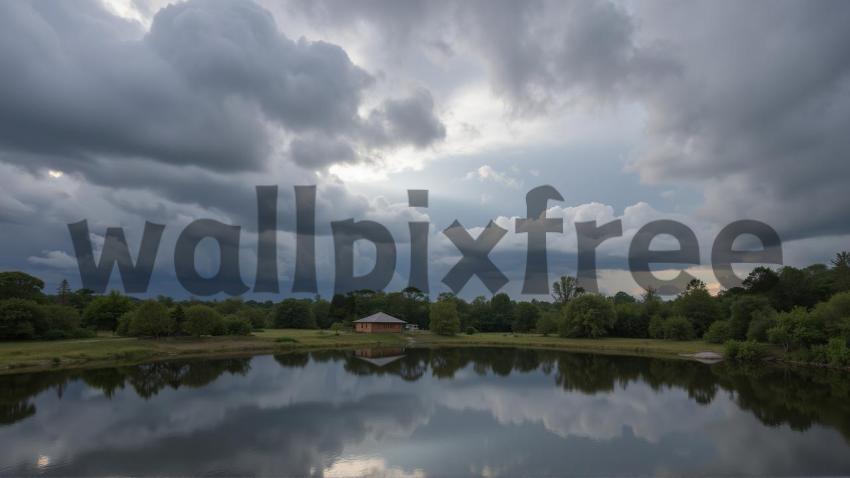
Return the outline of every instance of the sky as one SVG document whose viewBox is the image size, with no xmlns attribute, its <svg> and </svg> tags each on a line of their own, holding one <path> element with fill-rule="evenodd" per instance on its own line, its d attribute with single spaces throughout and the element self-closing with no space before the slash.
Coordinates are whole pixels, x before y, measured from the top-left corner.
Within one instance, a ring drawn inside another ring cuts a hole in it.
<svg viewBox="0 0 850 478">
<path fill-rule="evenodd" d="M 550 277 L 576 274 L 576 221 L 623 221 L 623 236 L 603 242 L 597 253 L 601 292 L 641 292 L 626 267 L 633 233 L 652 220 L 673 219 L 692 227 L 700 243 L 701 263 L 687 269 L 715 291 L 720 287 L 710 269 L 711 246 L 719 230 L 736 219 L 754 219 L 771 225 L 783 240 L 783 263 L 798 266 L 827 261 L 835 252 L 850 248 L 850 196 L 845 191 L 850 172 L 850 28 L 850 3 L 843 1 L 466 1 L 392 1 L 82 0 L 75 2 L 0 2 L 0 270 L 22 270 L 43 278 L 50 292 L 65 278 L 76 288 L 82 284 L 67 224 L 87 219 L 96 252 L 108 227 L 123 227 L 135 258 L 145 221 L 166 225 L 148 294 L 188 295 L 174 275 L 174 244 L 185 226 L 203 217 L 241 226 L 240 263 L 244 283 L 253 286 L 257 252 L 256 185 L 279 186 L 277 249 L 280 293 L 248 293 L 261 301 L 290 296 L 296 255 L 294 185 L 317 185 L 317 275 L 321 294 L 332 294 L 334 275 L 330 221 L 373 220 L 387 227 L 398 245 L 398 263 L 388 291 L 408 285 L 409 221 L 429 221 L 429 267 L 431 296 L 449 289 L 440 281 L 462 255 L 441 231 L 457 220 L 475 237 L 491 220 L 509 231 L 490 255 L 510 281 L 499 291 L 522 296 L 527 235 L 515 233 L 515 219 L 526 214 L 525 194 L 535 186 L 553 185 L 565 200 L 550 201 L 547 216 L 564 218 L 564 233 L 547 235 Z M 218 267 L 218 247 L 211 239 L 201 242 L 195 255 L 200 274 L 213 276 Z M 362 274 L 370 270 L 375 248 L 358 241 L 354 269 Z M 407 189 L 428 189 L 428 208 L 408 207 Z M 468 298 L 492 293 L 474 277 L 459 294 Z M 109 286 L 122 289 L 116 268 Z M 752 265 L 735 267 L 743 275 Z"/>
</svg>

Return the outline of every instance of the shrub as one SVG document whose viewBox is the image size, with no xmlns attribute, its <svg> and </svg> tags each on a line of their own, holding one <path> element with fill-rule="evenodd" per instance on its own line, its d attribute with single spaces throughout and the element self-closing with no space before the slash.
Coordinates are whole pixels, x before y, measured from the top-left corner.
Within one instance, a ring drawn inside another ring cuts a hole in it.
<svg viewBox="0 0 850 478">
<path fill-rule="evenodd" d="M 746 335 L 747 341 L 768 342 L 768 331 L 777 324 L 776 313 L 771 309 L 754 312 L 748 329 Z"/>
<path fill-rule="evenodd" d="M 470 326 L 466 328 L 466 334 L 469 335 L 473 335 L 477 333 L 477 331 L 474 327 Z"/>
<path fill-rule="evenodd" d="M 731 361 L 750 362 L 760 360 L 767 356 L 767 348 L 762 344 L 751 341 L 745 341 L 729 340 L 724 345 L 724 357 Z"/>
<path fill-rule="evenodd" d="M 570 301 L 564 312 L 564 320 L 560 323 L 559 334 L 564 337 L 576 337 L 597 338 L 606 336 L 613 326 L 616 316 L 613 304 L 604 297 L 597 294 L 586 294 Z"/>
<path fill-rule="evenodd" d="M 42 338 L 49 341 L 56 340 L 61 340 L 65 339 L 70 338 L 68 334 L 63 330 L 57 329 L 51 329 L 46 332 Z"/>
<path fill-rule="evenodd" d="M 268 321 L 268 313 L 263 309 L 256 307 L 246 307 L 237 313 L 238 317 L 248 320 L 254 330 L 261 330 L 269 326 Z"/>
<path fill-rule="evenodd" d="M 333 322 L 335 323 L 331 324 L 330 329 L 331 330 L 338 333 L 340 332 L 347 331 L 348 327 L 342 322 Z"/>
<path fill-rule="evenodd" d="M 711 343 L 721 344 L 733 339 L 730 321 L 724 320 L 713 322 L 712 324 L 704 335 L 704 340 Z"/>
<path fill-rule="evenodd" d="M 537 332 L 546 336 L 550 334 L 556 333 L 558 330 L 558 313 L 549 311 L 543 314 L 537 322 L 536 327 Z"/>
<path fill-rule="evenodd" d="M 79 328 L 81 323 L 79 312 L 72 307 L 60 305 L 51 304 L 43 306 L 44 313 L 49 329 L 62 331 L 69 333 Z"/>
<path fill-rule="evenodd" d="M 669 340 L 677 340 L 681 341 L 688 340 L 693 340 L 696 336 L 694 327 L 689 320 L 682 316 L 672 316 L 664 320 L 664 323 L 662 327 L 663 333 L 663 338 Z"/>
<path fill-rule="evenodd" d="M 115 332 L 117 335 L 126 337 L 129 336 L 130 325 L 135 315 L 131 312 L 126 312 L 118 319 L 116 328 Z"/>
<path fill-rule="evenodd" d="M 825 343 L 826 339 L 823 322 L 817 319 L 814 314 L 810 314 L 804 307 L 796 307 L 790 311 L 777 314 L 776 324 L 768 330 L 768 338 L 770 342 L 782 346 L 786 352 L 794 349 L 803 348 Z"/>
<path fill-rule="evenodd" d="M 125 313 L 132 309 L 132 303 L 128 297 L 124 296 L 114 291 L 107 295 L 97 297 L 90 302 L 83 312 L 83 324 L 87 327 L 102 330 L 115 331 L 117 327 L 118 319 Z"/>
<path fill-rule="evenodd" d="M 252 328 L 251 322 L 247 319 L 239 317 L 232 316 L 227 318 L 226 318 L 224 322 L 227 335 L 242 336 L 246 336 L 251 334 Z"/>
<path fill-rule="evenodd" d="M 850 366 L 850 349 L 848 349 L 846 340 L 842 338 L 831 338 L 825 347 L 826 353 L 827 363 L 832 366 L 837 367 L 845 367 Z"/>
<path fill-rule="evenodd" d="M 768 300 L 764 297 L 760 296 L 744 296 L 737 299 L 732 305 L 730 323 L 732 330 L 733 338 L 737 340 L 741 340 L 745 338 L 749 329 L 752 319 L 773 311 Z"/>
<path fill-rule="evenodd" d="M 205 335 L 214 335 L 224 329 L 223 324 L 223 320 L 219 313 L 210 307 L 203 305 L 194 305 L 185 309 L 185 320 L 183 326 L 183 331 L 189 335 L 198 337 Z"/>
<path fill-rule="evenodd" d="M 176 326 L 176 322 L 165 305 L 155 300 L 148 300 L 141 303 L 136 310 L 132 312 L 126 335 L 137 337 L 162 337 L 171 335 L 175 332 Z"/>
</svg>

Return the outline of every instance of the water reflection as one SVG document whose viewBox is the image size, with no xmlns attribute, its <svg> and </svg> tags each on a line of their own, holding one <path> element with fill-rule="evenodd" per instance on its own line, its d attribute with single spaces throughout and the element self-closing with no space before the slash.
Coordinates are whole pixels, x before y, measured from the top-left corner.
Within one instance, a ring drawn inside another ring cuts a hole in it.
<svg viewBox="0 0 850 478">
<path fill-rule="evenodd" d="M 508 349 L 383 349 L 285 354 L 247 359 L 168 362 L 109 369 L 0 376 L 0 474 L 106 475 L 115 473 L 152 475 L 177 474 L 376 476 L 473 475 L 752 474 L 756 475 L 845 474 L 850 472 L 850 386 L 844 374 L 821 369 L 758 368 L 752 369 L 678 361 Z"/>
</svg>

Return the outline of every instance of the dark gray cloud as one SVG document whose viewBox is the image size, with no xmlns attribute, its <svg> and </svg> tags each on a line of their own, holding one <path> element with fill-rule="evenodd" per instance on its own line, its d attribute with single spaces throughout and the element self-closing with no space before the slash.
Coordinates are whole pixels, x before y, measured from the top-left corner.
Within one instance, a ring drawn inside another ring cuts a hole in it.
<svg viewBox="0 0 850 478">
<path fill-rule="evenodd" d="M 645 116 L 645 131 L 632 157 L 634 169 L 647 182 L 695 190 L 703 195 L 702 218 L 719 223 L 746 216 L 772 223 L 789 239 L 850 232 L 846 212 L 850 207 L 850 196 L 844 192 L 850 169 L 847 153 L 850 142 L 850 28 L 850 4 L 844 1 L 747 3 L 703 0 L 684 2 L 657 0 L 632 4 L 607 1 L 449 2 L 403 3 L 380 0 L 354 5 L 336 0 L 320 0 L 302 8 L 313 22 L 354 29 L 368 23 L 386 48 L 399 48 L 426 64 L 429 45 L 446 43 L 454 53 L 479 61 L 487 70 L 487 80 L 512 113 L 523 116 L 549 114 L 580 103 L 638 106 Z"/>
<path fill-rule="evenodd" d="M 850 53 L 850 28 L 850 5 L 846 1 L 809 3 L 782 1 L 769 3 L 698 2 L 684 6 L 674 2 L 655 4 L 640 13 L 642 24 L 655 35 L 670 38 L 667 51 L 685 65 L 682 75 L 659 84 L 642 98 L 651 118 L 644 148 L 635 165 L 646 179 L 665 182 L 690 181 L 702 185 L 705 198 L 703 212 L 716 221 L 747 215 L 766 221 L 781 229 L 786 238 L 850 232 L 850 222 L 846 213 L 850 207 L 850 196 L 845 193 L 850 164 L 846 159 L 850 145 Z"/>
<path fill-rule="evenodd" d="M 419 148 L 423 148 L 437 141 L 444 139 L 446 135 L 446 128 L 434 114 L 434 102 L 430 93 L 424 89 L 418 89 L 409 96 L 405 98 L 385 100 L 380 107 L 372 111 L 368 118 L 367 135 L 372 143 L 378 145 L 397 145 L 410 144 Z"/>
<path fill-rule="evenodd" d="M 353 64 L 342 47 L 321 41 L 289 40 L 266 9 L 250 2 L 215 0 L 170 5 L 156 13 L 147 34 L 139 26 L 107 13 L 98 2 L 3 4 L 0 8 L 0 107 L 0 146 L 17 154 L 6 156 L 6 161 L 27 157 L 29 165 L 47 165 L 66 169 L 94 157 L 149 159 L 166 163 L 197 166 L 220 171 L 263 170 L 274 151 L 273 134 L 280 127 L 290 139 L 302 133 L 324 134 L 332 141 L 371 141 L 371 123 L 358 115 L 365 90 L 375 82 L 371 74 Z M 419 148 L 444 136 L 441 122 L 434 115 L 428 92 L 403 100 L 428 109 L 412 119 L 404 114 L 386 114 L 385 138 L 399 131 L 407 136 L 393 138 L 392 145 L 410 142 Z M 298 159 L 315 157 L 321 167 L 329 161 L 319 158 L 322 148 Z M 372 147 L 388 146 L 386 138 Z M 389 100 L 382 112 L 396 100 Z"/>
</svg>

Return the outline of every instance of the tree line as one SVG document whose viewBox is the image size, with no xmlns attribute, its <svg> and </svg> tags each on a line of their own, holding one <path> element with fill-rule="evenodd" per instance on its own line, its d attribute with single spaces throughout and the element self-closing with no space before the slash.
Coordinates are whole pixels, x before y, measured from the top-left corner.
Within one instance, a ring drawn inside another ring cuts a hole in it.
<svg viewBox="0 0 850 478">
<path fill-rule="evenodd" d="M 651 289 L 636 297 L 621 291 L 612 296 L 585 293 L 573 277 L 562 277 L 553 284 L 552 300 L 515 301 L 504 292 L 467 301 L 450 293 L 441 293 L 433 302 L 420 290 L 410 287 L 398 292 L 360 290 L 333 296 L 330 301 L 318 296 L 311 299 L 288 298 L 278 302 L 246 300 L 236 297 L 220 301 L 178 300 L 163 296 L 147 300 L 132 299 L 115 291 L 99 296 L 86 289 L 72 291 L 65 280 L 54 294 L 45 294 L 43 280 L 21 272 L 0 272 L 0 340 L 55 339 L 91 336 L 96 331 L 111 331 L 122 335 L 146 337 L 222 335 L 245 335 L 265 328 L 348 329 L 354 320 L 381 311 L 433 332 L 447 335 L 478 332 L 533 333 L 581 338 L 623 337 L 677 340 L 703 339 L 715 343 L 729 343 L 727 350 L 733 358 L 759 356 L 763 344 L 773 344 L 800 361 L 850 366 L 850 252 L 840 252 L 828 265 L 817 264 L 802 268 L 787 266 L 778 268 L 756 267 L 740 286 L 711 295 L 703 282 L 694 280 L 676 297 L 666 301 Z"/>
</svg>

